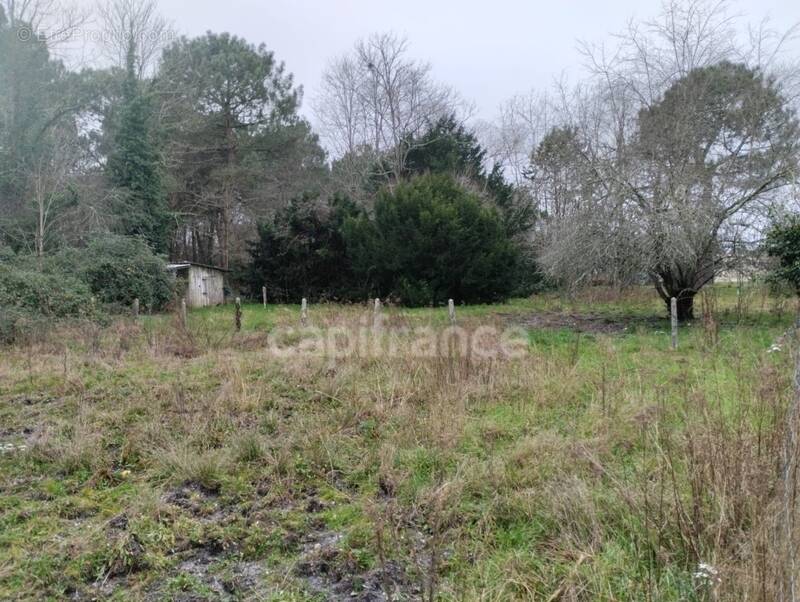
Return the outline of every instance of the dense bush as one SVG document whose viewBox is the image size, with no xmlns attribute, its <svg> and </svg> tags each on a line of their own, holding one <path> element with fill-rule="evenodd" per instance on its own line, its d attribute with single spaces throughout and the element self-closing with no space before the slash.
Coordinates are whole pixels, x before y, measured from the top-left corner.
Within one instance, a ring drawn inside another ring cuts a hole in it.
<svg viewBox="0 0 800 602">
<path fill-rule="evenodd" d="M 8 261 L 0 264 L 0 343 L 13 343 L 24 333 L 47 327 L 53 319 L 85 316 L 92 313 L 91 292 L 85 283 L 75 277 L 65 274 L 50 274 L 17 266 Z"/>
<path fill-rule="evenodd" d="M 0 312 L 4 307 L 30 311 L 47 316 L 58 317 L 76 316 L 88 313 L 91 299 L 90 289 L 84 282 L 67 274 L 48 274 L 7 264 L 0 266 Z"/>
<path fill-rule="evenodd" d="M 337 196 L 327 202 L 306 197 L 292 201 L 289 206 L 275 215 L 272 221 L 259 225 L 259 238 L 250 248 L 252 261 L 245 274 L 244 279 L 254 297 L 260 296 L 262 286 L 267 286 L 270 298 L 275 301 L 297 301 L 301 298 L 348 300 L 358 295 L 362 289 L 357 282 L 357 278 L 350 268 L 342 235 L 342 226 L 345 220 L 359 215 L 360 211 L 353 202 L 344 197 Z"/>
<path fill-rule="evenodd" d="M 129 306 L 135 298 L 139 298 L 143 307 L 161 308 L 172 299 L 173 282 L 165 268 L 165 262 L 154 254 L 141 238 L 108 234 L 92 239 L 85 248 L 67 247 L 48 257 L 41 265 L 41 270 L 51 274 L 72 274 L 86 284 L 99 303 Z M 16 261 L 39 266 L 40 262 L 29 258 Z"/>
<path fill-rule="evenodd" d="M 252 296 L 259 297 L 265 284 L 271 300 L 296 302 L 301 296 L 315 299 L 360 300 L 372 296 L 391 297 L 406 305 L 415 306 L 443 303 L 449 298 L 468 303 L 501 301 L 512 293 L 529 292 L 539 277 L 516 240 L 509 236 L 499 210 L 473 192 L 458 184 L 451 175 L 420 175 L 380 192 L 372 216 L 346 198 L 336 197 L 326 203 L 307 198 L 294 201 L 271 221 L 259 226 L 259 240 L 251 246 L 252 262 L 244 275 Z"/>
<path fill-rule="evenodd" d="M 370 283 L 373 293 L 382 297 L 393 296 L 403 303 L 414 306 L 441 303 L 450 298 L 465 302 L 492 302 L 506 298 L 514 288 L 520 254 L 518 247 L 507 235 L 502 219 L 496 209 L 482 202 L 479 197 L 460 186 L 452 177 L 445 175 L 424 175 L 398 185 L 392 190 L 385 189 L 378 197 L 373 219 L 362 216 L 348 219 L 345 225 L 345 240 L 354 271 Z"/>
<path fill-rule="evenodd" d="M 17 337 L 22 326 L 56 318 L 98 317 L 102 305 L 114 304 L 127 306 L 138 297 L 143 307 L 159 308 L 166 304 L 172 297 L 172 283 L 162 260 L 153 254 L 147 245 L 137 238 L 110 235 L 94 239 L 84 248 L 65 248 L 53 255 L 42 258 L 0 251 L 0 338 L 7 343 Z"/>
<path fill-rule="evenodd" d="M 26 322 L 26 318 L 31 314 L 23 310 L 6 306 L 0 306 L 0 345 L 5 345 L 13 343 L 19 339 L 21 334 L 22 329 Z"/>
<path fill-rule="evenodd" d="M 800 296 L 800 217 L 791 217 L 783 223 L 775 225 L 767 236 L 766 246 L 768 254 L 778 259 L 778 265 L 773 271 L 771 275 L 773 282 L 788 283 Z"/>
<path fill-rule="evenodd" d="M 172 299 L 172 281 L 166 270 L 164 261 L 155 255 L 141 239 L 132 237 L 108 235 L 94 240 L 85 249 L 79 252 L 80 262 L 79 273 L 98 300 L 103 303 L 129 305 L 138 297 L 143 307 L 161 308 Z"/>
</svg>

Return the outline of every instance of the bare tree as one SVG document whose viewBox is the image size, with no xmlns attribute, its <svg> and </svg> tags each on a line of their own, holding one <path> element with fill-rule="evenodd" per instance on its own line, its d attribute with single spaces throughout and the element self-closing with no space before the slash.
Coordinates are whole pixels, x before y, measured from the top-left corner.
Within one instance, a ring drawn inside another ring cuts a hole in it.
<svg viewBox="0 0 800 602">
<path fill-rule="evenodd" d="M 125 67 L 129 49 L 133 43 L 136 52 L 138 77 L 142 77 L 154 68 L 163 48 L 177 36 L 169 22 L 158 14 L 156 0 L 111 0 L 97 3 L 97 8 L 104 34 L 100 50 L 102 55 L 114 65 L 121 68 Z"/>
<path fill-rule="evenodd" d="M 758 52 L 737 43 L 735 23 L 724 2 L 711 4 L 698 0 L 667 3 L 659 19 L 641 24 L 631 22 L 613 49 L 584 46 L 592 76 L 589 84 L 577 89 L 564 105 L 563 120 L 577 135 L 574 157 L 585 176 L 595 183 L 581 191 L 583 210 L 551 223 L 541 260 L 552 275 L 587 281 L 611 268 L 628 273 L 635 269 L 648 276 L 665 302 L 677 296 L 681 319 L 692 318 L 693 297 L 731 259 L 743 237 L 742 226 L 757 222 L 759 209 L 778 196 L 798 164 L 798 130 L 794 111 L 790 71 L 779 64 L 780 47 L 764 50 L 770 36 L 760 35 Z"/>
<path fill-rule="evenodd" d="M 532 152 L 553 127 L 563 122 L 553 95 L 532 91 L 528 93 L 516 95 L 501 105 L 498 118 L 492 127 L 485 128 L 482 137 L 492 159 L 503 166 L 505 172 L 518 186 L 526 184 L 526 172 L 529 168 Z"/>
<path fill-rule="evenodd" d="M 409 58 L 407 41 L 392 34 L 376 34 L 357 43 L 352 53 L 331 62 L 323 76 L 322 89 L 313 104 L 317 118 L 322 127 L 324 138 L 336 159 L 356 177 L 361 177 L 366 164 L 374 167 L 374 159 L 380 156 L 385 159 L 387 175 L 397 177 L 402 173 L 408 153 L 411 149 L 411 139 L 439 118 L 449 114 L 457 114 L 462 106 L 454 90 L 433 81 L 429 64 Z"/>
<path fill-rule="evenodd" d="M 75 32 L 88 21 L 89 11 L 75 2 L 67 0 L 0 0 L 0 8 L 12 28 L 29 28 L 29 31 L 22 31 L 18 34 L 23 41 L 29 36 L 46 40 L 49 51 L 53 54 L 61 44 L 69 42 Z"/>
<path fill-rule="evenodd" d="M 30 175 L 30 196 L 36 215 L 36 222 L 34 247 L 37 257 L 44 256 L 47 240 L 63 215 L 66 208 L 76 204 L 76 197 L 70 185 L 79 174 L 80 153 L 76 152 L 79 147 L 75 128 L 71 124 L 64 127 L 56 127 L 48 133 L 48 151 L 40 154 L 35 163 Z"/>
</svg>

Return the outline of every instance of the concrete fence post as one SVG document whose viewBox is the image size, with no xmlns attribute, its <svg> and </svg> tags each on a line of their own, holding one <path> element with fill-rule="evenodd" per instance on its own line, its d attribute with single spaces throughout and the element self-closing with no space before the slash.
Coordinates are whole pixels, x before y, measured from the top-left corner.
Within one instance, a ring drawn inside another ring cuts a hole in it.
<svg viewBox="0 0 800 602">
<path fill-rule="evenodd" d="M 187 306 L 185 298 L 181 298 L 180 313 L 181 322 L 185 327 L 187 324 Z"/>
<path fill-rule="evenodd" d="M 267 304 L 267 290 L 266 286 L 262 286 L 262 293 L 263 307 L 266 308 Z"/>
<path fill-rule="evenodd" d="M 670 303 L 671 325 L 671 347 L 673 350 L 677 350 L 678 340 L 678 323 L 677 300 L 675 297 L 672 297 Z"/>
<path fill-rule="evenodd" d="M 455 325 L 456 321 L 455 310 L 454 302 L 453 299 L 449 299 L 448 302 L 448 310 L 449 318 L 451 325 Z"/>
<path fill-rule="evenodd" d="M 134 319 L 138 318 L 140 310 L 140 302 L 138 298 L 133 299 L 132 310 L 132 315 Z"/>
<path fill-rule="evenodd" d="M 307 304 L 307 299 L 302 297 L 301 306 L 301 323 L 304 327 L 307 323 L 308 319 Z"/>
<path fill-rule="evenodd" d="M 382 308 L 380 299 L 376 298 L 374 301 L 373 322 L 373 329 L 378 331 L 381 327 L 382 316 L 381 314 Z"/>
</svg>

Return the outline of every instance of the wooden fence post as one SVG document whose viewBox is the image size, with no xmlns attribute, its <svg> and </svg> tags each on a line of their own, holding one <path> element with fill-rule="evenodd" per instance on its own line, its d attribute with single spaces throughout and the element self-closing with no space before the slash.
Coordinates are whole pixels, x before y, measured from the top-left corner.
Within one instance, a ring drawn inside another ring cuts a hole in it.
<svg viewBox="0 0 800 602">
<path fill-rule="evenodd" d="M 180 313 L 181 322 L 184 327 L 187 325 L 187 310 L 186 301 L 185 297 L 181 298 Z"/>
<path fill-rule="evenodd" d="M 307 300 L 306 298 L 302 298 L 301 305 L 301 323 L 304 327 L 307 323 L 308 316 L 307 311 Z"/>
<path fill-rule="evenodd" d="M 241 299 L 238 297 L 236 297 L 235 302 L 235 328 L 237 332 L 241 331 L 242 317 Z"/>
<path fill-rule="evenodd" d="M 133 299 L 132 310 L 132 314 L 134 319 L 137 319 L 139 315 L 140 307 L 140 302 L 138 298 Z"/>
<path fill-rule="evenodd" d="M 674 297 L 672 297 L 670 302 L 671 324 L 671 347 L 673 350 L 677 350 L 678 340 L 678 324 L 677 303 L 677 299 Z"/>
<path fill-rule="evenodd" d="M 267 290 L 266 286 L 262 286 L 262 292 L 263 306 L 266 310 L 267 302 Z"/>
<path fill-rule="evenodd" d="M 448 309 L 449 317 L 451 325 L 455 325 L 456 321 L 455 312 L 455 308 L 453 299 L 449 299 L 448 302 Z"/>
</svg>

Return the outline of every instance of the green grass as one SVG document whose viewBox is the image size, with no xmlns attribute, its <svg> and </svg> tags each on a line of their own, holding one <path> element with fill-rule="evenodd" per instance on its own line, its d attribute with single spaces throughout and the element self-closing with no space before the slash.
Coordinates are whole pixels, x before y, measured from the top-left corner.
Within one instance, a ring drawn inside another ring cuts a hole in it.
<svg viewBox="0 0 800 602">
<path fill-rule="evenodd" d="M 234 333 L 232 306 L 191 311 L 185 330 L 169 315 L 143 317 L 137 325 L 126 319 L 98 332 L 66 327 L 31 346 L 4 349 L 0 358 L 0 442 L 27 446 L 0 455 L 0 599 L 61 599 L 72 596 L 122 599 L 227 599 L 316 600 L 338 587 L 380 587 L 383 567 L 412 600 L 434 577 L 436 597 L 441 600 L 596 599 L 706 600 L 713 593 L 691 577 L 699 561 L 713 563 L 725 575 L 717 599 L 737 599 L 753 585 L 759 562 L 747 552 L 767 524 L 783 408 L 792 395 L 789 344 L 770 354 L 770 346 L 792 325 L 791 305 L 755 289 L 715 288 L 717 335 L 714 341 L 701 319 L 681 327 L 678 351 L 672 351 L 663 305 L 650 290 L 637 289 L 621 296 L 598 290 L 577 298 L 547 294 L 494 306 L 457 307 L 458 324 L 469 330 L 485 324 L 515 324 L 534 314 L 597 316 L 629 326 L 624 332 L 576 332 L 567 327 L 529 329 L 524 357 L 491 362 L 458 355 L 416 358 L 406 336 L 396 357 L 278 358 L 267 353 L 266 337 L 277 328 L 299 327 L 299 306 L 244 305 L 243 332 Z M 372 322 L 366 306 L 310 305 L 309 320 L 313 326 L 355 327 Z M 448 326 L 446 308 L 405 309 L 386 307 L 387 327 Z"/>
</svg>

